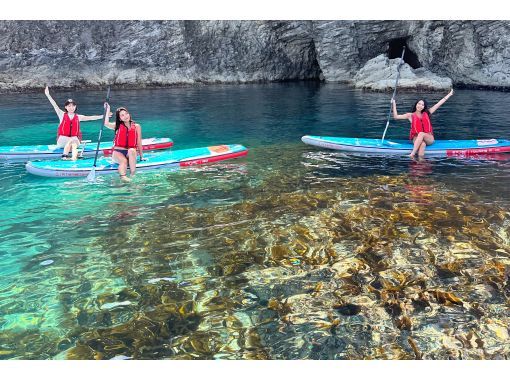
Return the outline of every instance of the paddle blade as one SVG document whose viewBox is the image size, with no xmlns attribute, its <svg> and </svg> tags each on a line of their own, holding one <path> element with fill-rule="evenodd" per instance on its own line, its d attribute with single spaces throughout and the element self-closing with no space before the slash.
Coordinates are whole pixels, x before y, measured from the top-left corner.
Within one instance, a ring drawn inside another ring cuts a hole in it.
<svg viewBox="0 0 510 380">
<path fill-rule="evenodd" d="M 95 172 L 95 168 L 96 170 L 95 166 L 93 167 L 92 168 L 90 172 L 87 176 L 87 181 L 90 182 L 95 182 L 96 175 Z"/>
</svg>

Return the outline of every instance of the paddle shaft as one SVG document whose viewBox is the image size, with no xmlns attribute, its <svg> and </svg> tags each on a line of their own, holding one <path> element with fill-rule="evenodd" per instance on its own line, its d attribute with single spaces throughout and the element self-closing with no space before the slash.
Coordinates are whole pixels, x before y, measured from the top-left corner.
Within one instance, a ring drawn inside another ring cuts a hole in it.
<svg viewBox="0 0 510 380">
<path fill-rule="evenodd" d="M 400 69 L 403 63 L 403 59 L 405 51 L 405 46 L 404 46 L 401 57 L 398 67 L 397 72 L 397 76 L 394 88 L 393 94 L 391 99 L 394 100 L 396 93 L 398 83 L 400 75 Z M 388 115 L 387 120 L 386 126 L 381 140 L 381 145 L 384 141 L 385 135 L 387 131 L 392 111 L 392 102 L 390 102 L 390 107 Z"/>
<path fill-rule="evenodd" d="M 106 115 L 107 109 L 105 105 L 104 109 L 102 123 L 101 125 L 97 143 L 96 151 L 93 166 L 94 169 L 96 166 L 98 155 L 100 143 L 101 141 L 102 133 L 104 126 L 106 118 Z M 110 86 L 109 86 L 107 91 L 106 102 L 107 103 L 109 103 L 110 93 Z"/>
</svg>

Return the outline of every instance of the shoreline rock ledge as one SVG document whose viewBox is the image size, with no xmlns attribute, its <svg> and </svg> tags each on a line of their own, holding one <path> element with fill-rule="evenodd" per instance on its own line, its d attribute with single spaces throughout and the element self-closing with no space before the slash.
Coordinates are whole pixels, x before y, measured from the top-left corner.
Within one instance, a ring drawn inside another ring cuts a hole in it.
<svg viewBox="0 0 510 380">
<path fill-rule="evenodd" d="M 377 91 L 386 91 L 394 89 L 400 58 L 394 59 L 390 59 L 382 54 L 370 60 L 358 71 L 353 80 L 355 88 Z M 452 79 L 447 77 L 441 77 L 422 67 L 415 69 L 411 68 L 405 61 L 400 69 L 400 78 L 398 84 L 398 89 L 417 90 L 424 90 L 441 91 L 450 89 L 453 84 Z"/>
</svg>

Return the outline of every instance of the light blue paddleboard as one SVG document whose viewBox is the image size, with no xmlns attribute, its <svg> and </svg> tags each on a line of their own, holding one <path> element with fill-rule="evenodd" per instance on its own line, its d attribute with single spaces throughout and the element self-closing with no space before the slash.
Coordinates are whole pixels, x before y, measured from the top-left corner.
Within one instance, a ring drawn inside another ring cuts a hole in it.
<svg viewBox="0 0 510 380">
<path fill-rule="evenodd" d="M 59 148 L 55 145 L 32 145 L 30 146 L 0 146 L 0 160 L 19 161 L 26 161 L 30 159 L 60 159 L 63 152 L 63 148 Z M 142 139 L 143 150 L 149 150 L 166 149 L 173 146 L 173 141 L 169 138 L 149 138 L 145 139 Z M 88 143 L 80 145 L 79 149 L 80 153 L 83 157 L 90 157 L 95 155 L 97 144 L 97 142 L 88 142 Z M 100 143 L 98 155 L 106 155 L 111 154 L 111 150 L 113 146 L 111 141 Z"/>
<path fill-rule="evenodd" d="M 241 145 L 236 144 L 234 145 L 223 145 L 189 149 L 157 152 L 152 153 L 144 153 L 144 161 L 138 161 L 136 167 L 137 171 L 142 170 L 154 170 L 169 167 L 182 167 L 215 162 L 244 156 L 248 153 L 248 149 Z M 31 161 L 26 164 L 26 168 L 29 173 L 36 175 L 48 177 L 82 177 L 87 176 L 92 169 L 94 160 L 92 158 L 73 161 L 66 161 L 62 160 L 50 161 Z M 97 160 L 95 172 L 97 175 L 117 173 L 118 164 L 114 162 L 111 157 L 102 157 Z"/>
<path fill-rule="evenodd" d="M 413 143 L 409 140 L 385 140 L 381 143 L 381 139 L 338 137 L 312 136 L 307 135 L 302 137 L 302 141 L 306 144 L 336 150 L 350 152 L 371 153 L 401 155 L 410 154 L 413 148 Z M 427 146 L 425 153 L 426 155 L 443 156 L 457 156 L 468 155 L 502 153 L 510 152 L 510 141 L 499 139 L 481 139 L 479 140 L 437 140 L 431 145 Z"/>
</svg>

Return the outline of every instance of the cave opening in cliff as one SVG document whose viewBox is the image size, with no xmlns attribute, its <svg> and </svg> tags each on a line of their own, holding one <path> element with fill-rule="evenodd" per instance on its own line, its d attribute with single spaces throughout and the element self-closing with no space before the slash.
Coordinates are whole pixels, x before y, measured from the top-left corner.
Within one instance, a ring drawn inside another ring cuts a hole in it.
<svg viewBox="0 0 510 380">
<path fill-rule="evenodd" d="M 400 38 L 389 41 L 388 52 L 388 58 L 393 59 L 401 57 L 403 47 L 406 46 L 406 51 L 405 51 L 403 60 L 410 66 L 415 69 L 422 67 L 416 54 L 407 46 L 407 42 L 405 38 Z"/>
</svg>

